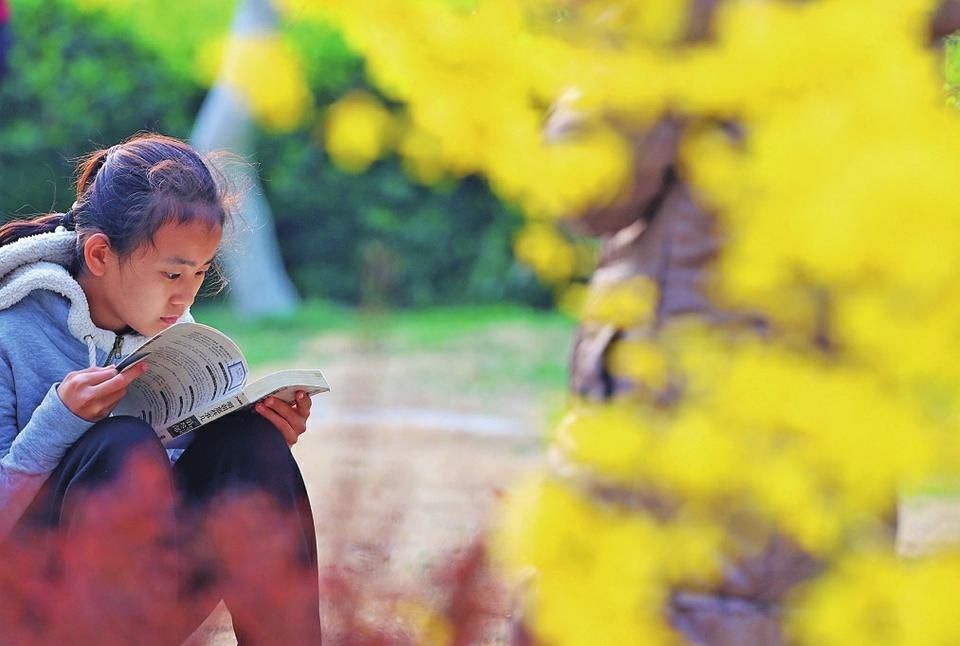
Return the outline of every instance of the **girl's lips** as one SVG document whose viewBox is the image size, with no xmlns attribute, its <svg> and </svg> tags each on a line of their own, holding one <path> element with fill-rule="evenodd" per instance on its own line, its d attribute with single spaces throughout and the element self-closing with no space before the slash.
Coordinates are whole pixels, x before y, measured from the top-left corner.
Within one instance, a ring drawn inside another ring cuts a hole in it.
<svg viewBox="0 0 960 646">
<path fill-rule="evenodd" d="M 161 321 L 167 324 L 173 325 L 171 324 L 173 324 L 177 321 L 178 317 L 161 317 Z"/>
</svg>

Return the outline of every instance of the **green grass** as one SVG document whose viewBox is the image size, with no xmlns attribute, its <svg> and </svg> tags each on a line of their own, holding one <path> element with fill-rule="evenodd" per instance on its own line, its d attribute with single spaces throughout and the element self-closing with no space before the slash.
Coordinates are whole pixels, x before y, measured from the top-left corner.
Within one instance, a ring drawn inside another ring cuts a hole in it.
<svg viewBox="0 0 960 646">
<path fill-rule="evenodd" d="M 573 324 L 568 318 L 556 312 L 535 310 L 514 305 L 489 305 L 485 306 L 463 306 L 400 311 L 385 314 L 379 321 L 371 321 L 375 328 L 380 327 L 402 344 L 414 349 L 437 348 L 458 340 L 466 334 L 485 331 L 495 326 L 510 325 L 521 325 L 539 329 L 572 330 Z"/>
<path fill-rule="evenodd" d="M 960 498 L 960 475 L 952 474 L 939 475 L 931 476 L 922 482 L 909 487 L 905 487 L 901 492 L 902 495 L 909 497 L 925 497 L 947 499 L 955 499 Z"/>
<path fill-rule="evenodd" d="M 219 329 L 231 337 L 241 348 L 248 362 L 253 366 L 271 361 L 288 359 L 297 355 L 303 341 L 319 334 L 350 329 L 355 325 L 357 314 L 351 310 L 320 301 L 306 302 L 303 307 L 292 316 L 259 319 L 255 321 L 244 320 L 236 317 L 226 305 L 206 305 L 195 307 L 192 313 L 197 321 Z"/>
<path fill-rule="evenodd" d="M 314 338 L 334 334 L 350 334 L 386 353 L 450 352 L 454 355 L 465 348 L 484 353 L 488 368 L 477 375 L 478 384 L 508 377 L 547 387 L 561 387 L 566 381 L 566 346 L 535 351 L 518 361 L 513 349 L 492 344 L 477 349 L 477 345 L 485 343 L 481 335 L 495 329 L 517 326 L 563 341 L 572 337 L 575 323 L 558 312 L 535 310 L 516 305 L 456 306 L 409 310 L 374 312 L 347 308 L 320 301 L 309 301 L 292 316 L 249 321 L 236 318 L 225 305 L 199 306 L 193 310 L 196 320 L 222 330 L 236 341 L 252 366 L 297 357 L 303 350 L 303 344 Z"/>
</svg>

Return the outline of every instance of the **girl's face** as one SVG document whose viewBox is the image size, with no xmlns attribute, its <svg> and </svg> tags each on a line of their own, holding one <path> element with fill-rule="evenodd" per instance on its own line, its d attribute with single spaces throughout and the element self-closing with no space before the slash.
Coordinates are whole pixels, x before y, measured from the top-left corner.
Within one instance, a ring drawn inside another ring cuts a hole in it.
<svg viewBox="0 0 960 646">
<path fill-rule="evenodd" d="M 153 244 L 143 245 L 126 258 L 121 259 L 109 249 L 104 256 L 101 275 L 96 277 L 93 293 L 87 288 L 93 320 L 100 327 L 117 331 L 128 327 L 145 336 L 152 336 L 173 324 L 192 304 L 215 255 L 222 237 L 222 228 L 209 228 L 205 223 L 195 222 L 185 224 L 169 223 L 160 227 L 153 238 Z"/>
</svg>

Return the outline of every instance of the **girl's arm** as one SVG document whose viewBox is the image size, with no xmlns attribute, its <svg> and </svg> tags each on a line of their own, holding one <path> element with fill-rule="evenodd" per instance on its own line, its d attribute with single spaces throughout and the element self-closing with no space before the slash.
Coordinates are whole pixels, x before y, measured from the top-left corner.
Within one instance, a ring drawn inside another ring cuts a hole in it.
<svg viewBox="0 0 960 646">
<path fill-rule="evenodd" d="M 63 403 L 57 393 L 56 384 L 52 385 L 24 428 L 18 432 L 16 393 L 13 384 L 13 374 L 5 356 L 0 356 L 0 539 L 4 538 L 17 523 L 44 483 L 69 448 L 93 423 L 74 414 Z"/>
</svg>

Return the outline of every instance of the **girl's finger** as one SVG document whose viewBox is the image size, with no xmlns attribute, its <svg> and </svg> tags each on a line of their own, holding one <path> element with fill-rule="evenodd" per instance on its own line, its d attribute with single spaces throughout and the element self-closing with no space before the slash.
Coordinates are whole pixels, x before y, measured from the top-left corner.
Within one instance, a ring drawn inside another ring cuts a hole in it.
<svg viewBox="0 0 960 646">
<path fill-rule="evenodd" d="M 114 368 L 114 374 L 94 385 L 91 385 L 91 390 L 98 396 L 107 397 L 115 393 L 119 393 L 121 398 L 130 383 L 145 373 L 148 368 L 147 364 L 143 362 L 122 373 L 116 373 Z M 110 373 L 103 373 L 107 375 Z"/>
<path fill-rule="evenodd" d="M 112 366 L 106 366 L 79 371 L 71 374 L 76 376 L 72 377 L 77 383 L 92 387 L 108 381 L 117 374 L 116 369 Z"/>
<path fill-rule="evenodd" d="M 278 414 L 294 427 L 302 421 L 302 417 L 293 404 L 286 403 L 282 400 L 272 397 L 268 397 L 261 403 L 269 408 Z"/>
<path fill-rule="evenodd" d="M 87 380 L 91 379 L 97 381 L 110 377 L 103 377 L 104 373 L 115 372 L 117 367 L 113 365 L 108 365 L 106 366 L 96 366 L 77 371 L 74 374 L 82 376 Z"/>
<path fill-rule="evenodd" d="M 290 424 L 281 416 L 262 402 L 256 405 L 255 410 L 262 416 L 273 424 L 281 433 L 284 437 L 288 445 L 291 446 L 296 443 L 298 435 Z"/>
<path fill-rule="evenodd" d="M 306 395 L 306 393 L 302 391 L 298 391 L 296 398 L 296 409 L 303 418 L 307 418 L 309 416 L 312 405 L 312 401 L 310 397 Z"/>
</svg>

